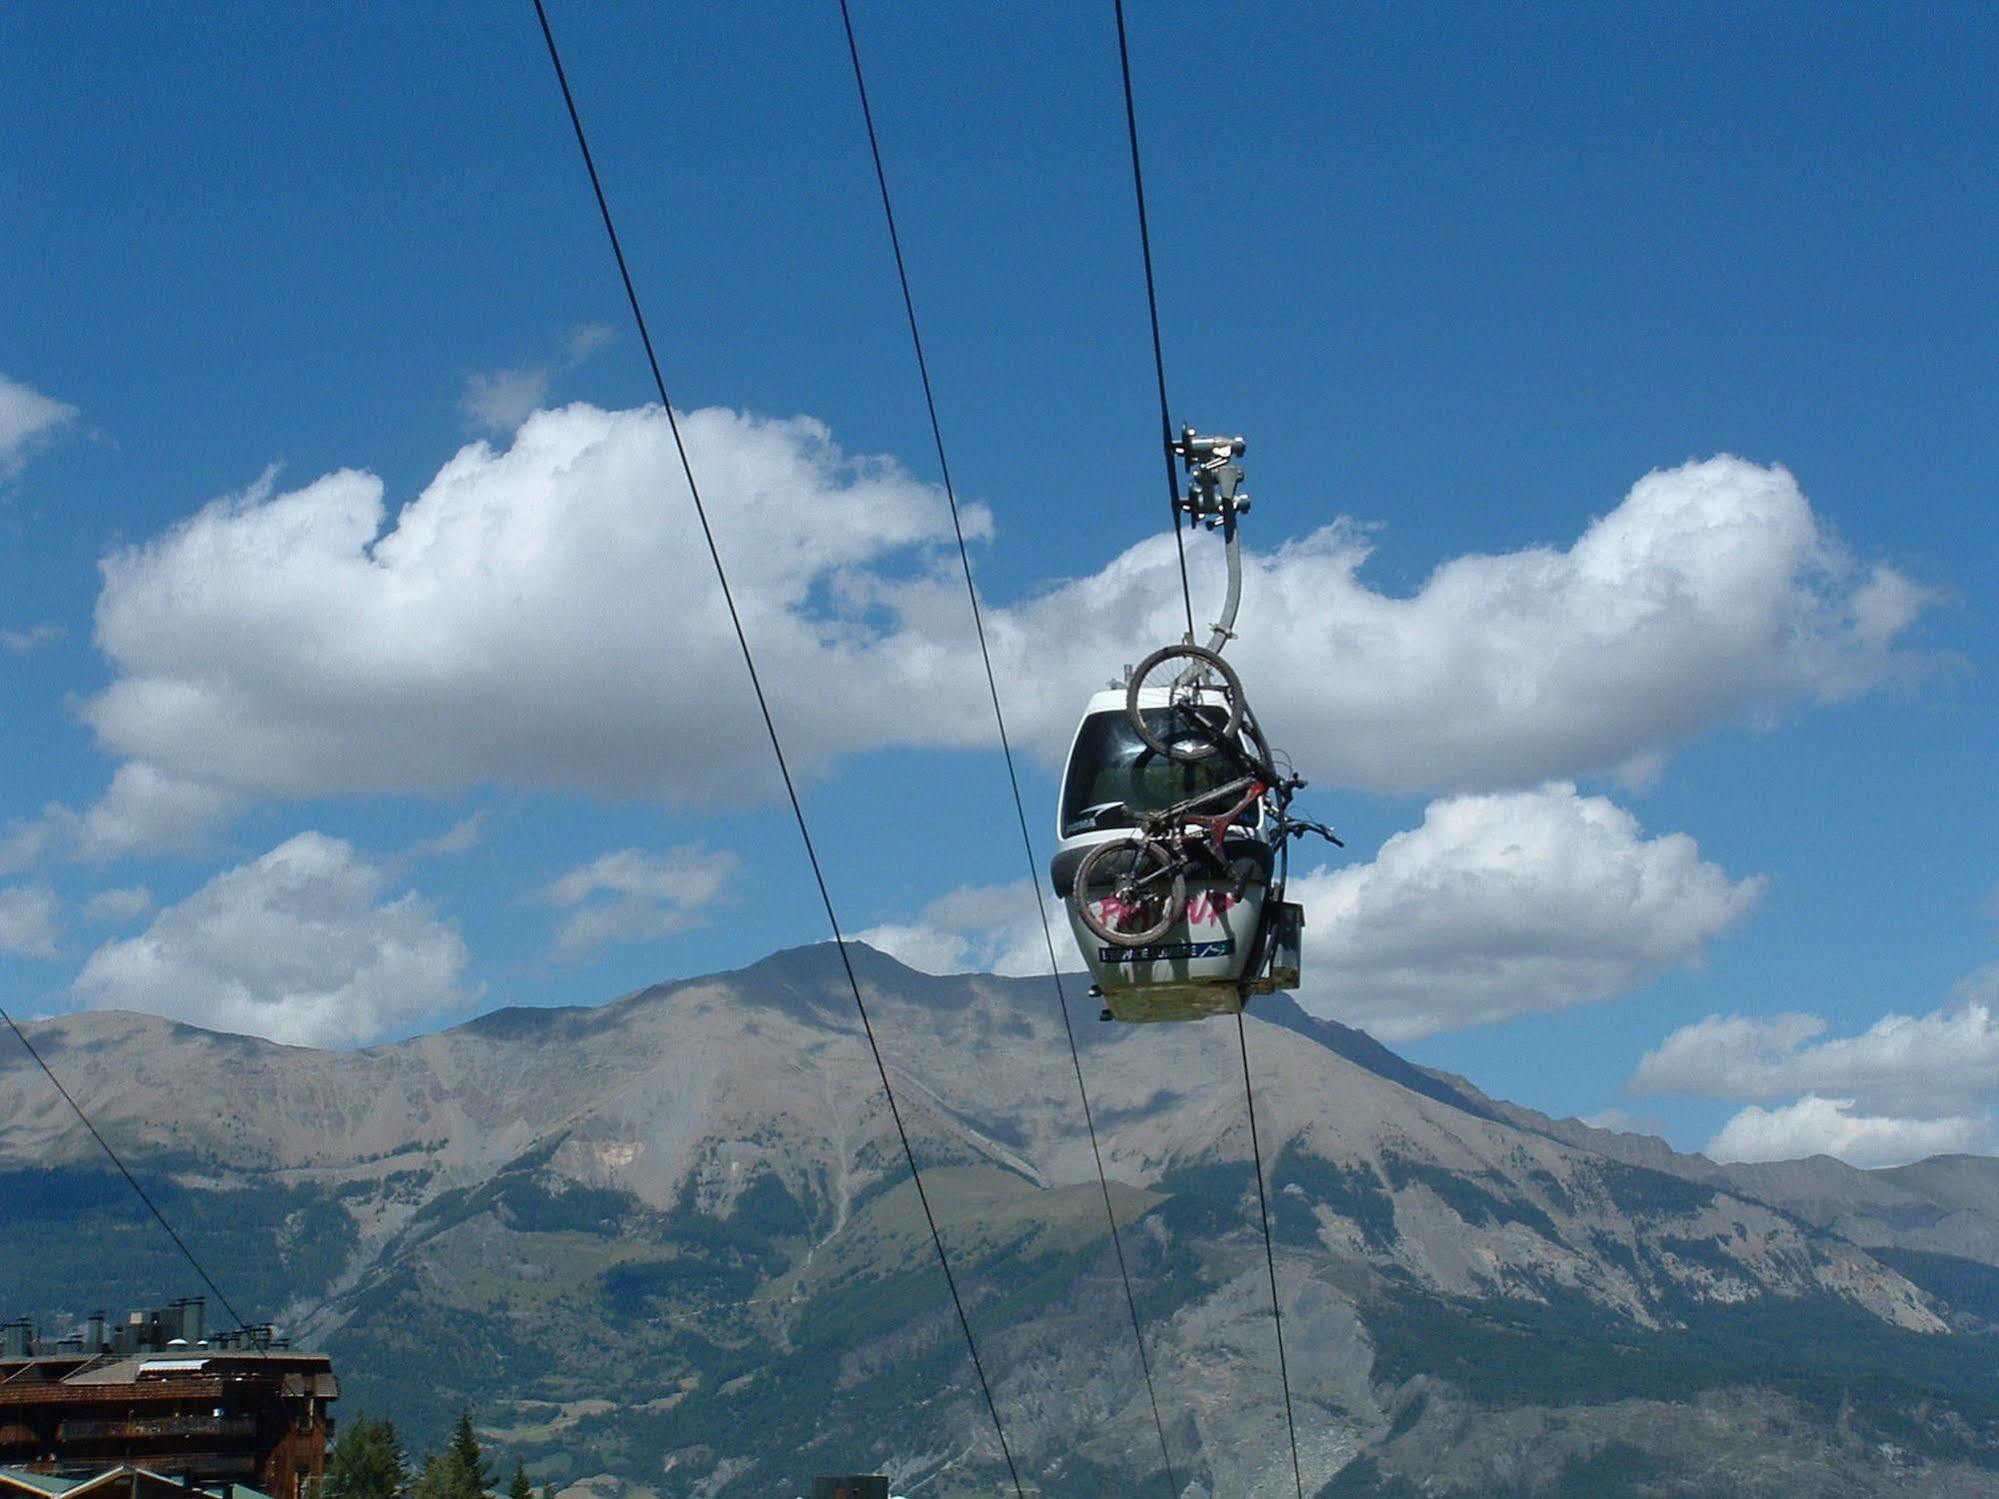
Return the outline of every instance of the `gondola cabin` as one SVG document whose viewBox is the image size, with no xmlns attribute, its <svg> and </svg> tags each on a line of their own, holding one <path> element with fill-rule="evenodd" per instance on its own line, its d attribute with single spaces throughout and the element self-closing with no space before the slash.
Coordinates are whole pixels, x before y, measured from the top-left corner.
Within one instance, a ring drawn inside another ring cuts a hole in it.
<svg viewBox="0 0 1999 1499">
<path fill-rule="evenodd" d="M 1146 743 L 1148 736 L 1178 750 L 1173 736 L 1189 729 L 1186 691 L 1171 708 L 1167 689 L 1100 691 L 1089 702 L 1066 762 L 1051 877 L 1109 1017 L 1127 1021 L 1184 1020 L 1240 1012 L 1247 994 L 1296 985 L 1298 910 L 1283 903 L 1269 809 L 1263 796 L 1245 795 L 1255 779 L 1249 768 L 1268 759 L 1243 725 L 1213 753 L 1183 759 Z M 1183 807 L 1163 825 L 1191 829 L 1186 858 L 1166 867 L 1161 842 L 1144 837 L 1147 819 Z M 1219 692 L 1212 703 L 1198 702 L 1192 711 L 1218 732 L 1230 716 Z M 1143 736 L 1133 718 L 1134 706 L 1151 733 Z"/>
</svg>

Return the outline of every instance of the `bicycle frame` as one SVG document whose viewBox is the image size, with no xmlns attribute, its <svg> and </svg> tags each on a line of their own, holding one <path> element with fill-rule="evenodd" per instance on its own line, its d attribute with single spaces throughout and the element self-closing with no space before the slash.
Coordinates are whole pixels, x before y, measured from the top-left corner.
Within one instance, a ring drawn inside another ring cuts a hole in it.
<svg viewBox="0 0 1999 1499">
<path fill-rule="evenodd" d="M 1168 845 L 1177 858 L 1184 859 L 1189 828 L 1199 828 L 1205 835 L 1203 846 L 1211 852 L 1218 865 L 1225 866 L 1224 841 L 1227 831 L 1243 813 L 1260 801 L 1270 790 L 1270 784 L 1258 775 L 1252 774 L 1139 819 L 1139 828 L 1143 835 Z M 1198 814 L 1195 809 L 1238 791 L 1244 794 L 1225 811 L 1210 815 Z"/>
</svg>

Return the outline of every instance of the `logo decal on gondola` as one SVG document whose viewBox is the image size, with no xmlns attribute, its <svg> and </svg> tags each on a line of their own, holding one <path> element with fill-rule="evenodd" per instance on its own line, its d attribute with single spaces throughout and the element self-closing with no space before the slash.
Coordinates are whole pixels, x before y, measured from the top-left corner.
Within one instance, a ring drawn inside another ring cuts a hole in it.
<svg viewBox="0 0 1999 1499">
<path fill-rule="evenodd" d="M 1235 944 L 1233 938 L 1211 941 L 1159 944 L 1137 947 L 1102 946 L 1099 950 L 1100 961 L 1107 963 L 1132 963 L 1156 961 L 1225 958 L 1233 955 Z"/>
</svg>

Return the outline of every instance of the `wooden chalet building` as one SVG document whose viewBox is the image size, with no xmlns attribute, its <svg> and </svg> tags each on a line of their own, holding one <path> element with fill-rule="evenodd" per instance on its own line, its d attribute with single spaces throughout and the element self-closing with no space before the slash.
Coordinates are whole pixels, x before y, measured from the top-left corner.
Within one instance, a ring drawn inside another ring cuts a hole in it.
<svg viewBox="0 0 1999 1499">
<path fill-rule="evenodd" d="M 323 1473 L 338 1385 L 327 1355 L 293 1350 L 270 1339 L 268 1329 L 247 1329 L 210 1338 L 203 1335 L 201 1302 L 191 1300 L 111 1326 L 95 1315 L 82 1334 L 42 1343 L 25 1323 L 0 1324 L 0 1470 L 84 1482 L 44 1493 L 92 1499 L 99 1477 L 111 1469 L 130 1469 L 131 1499 L 140 1499 L 148 1477 L 212 1489 L 246 1487 L 274 1499 L 306 1499 L 309 1484 Z M 105 1499 L 129 1499 L 114 1486 Z M 0 1487 L 0 1499 L 15 1499 L 14 1491 Z"/>
</svg>

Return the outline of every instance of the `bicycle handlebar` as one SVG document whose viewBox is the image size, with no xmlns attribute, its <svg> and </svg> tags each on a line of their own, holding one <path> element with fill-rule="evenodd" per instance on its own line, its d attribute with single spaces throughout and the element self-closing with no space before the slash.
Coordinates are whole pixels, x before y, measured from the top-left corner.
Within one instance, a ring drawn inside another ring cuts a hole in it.
<svg viewBox="0 0 1999 1499">
<path fill-rule="evenodd" d="M 1301 837 L 1307 833 L 1315 833 L 1323 837 L 1336 846 L 1345 847 L 1344 842 L 1331 827 L 1324 824 L 1304 819 L 1292 819 L 1286 818 L 1285 836 Z"/>
</svg>

